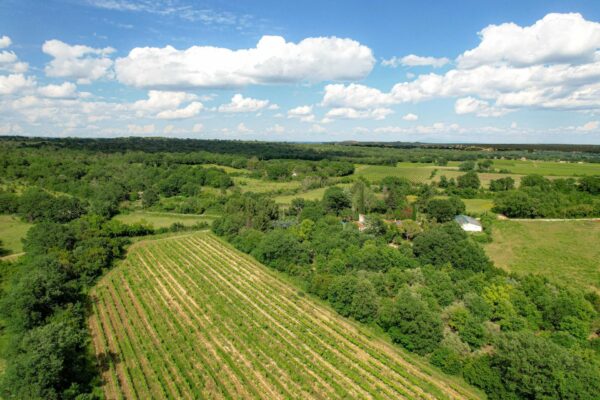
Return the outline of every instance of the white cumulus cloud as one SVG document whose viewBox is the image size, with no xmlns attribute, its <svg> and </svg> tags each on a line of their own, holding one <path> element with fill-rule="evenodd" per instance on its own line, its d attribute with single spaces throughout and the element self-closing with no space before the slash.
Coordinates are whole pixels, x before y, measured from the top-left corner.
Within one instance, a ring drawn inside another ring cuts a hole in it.
<svg viewBox="0 0 600 400">
<path fill-rule="evenodd" d="M 455 112 L 460 115 L 463 114 L 469 114 L 473 113 L 481 117 L 498 117 L 506 114 L 509 110 L 501 108 L 491 106 L 487 101 L 482 100 L 471 97 L 466 97 L 464 98 L 459 98 L 455 103 Z"/>
<path fill-rule="evenodd" d="M 64 82 L 63 84 L 59 85 L 52 84 L 44 86 L 38 88 L 38 92 L 41 96 L 49 98 L 65 99 L 78 97 L 77 89 L 76 85 L 70 82 Z"/>
<path fill-rule="evenodd" d="M 12 42 L 11 38 L 5 35 L 4 34 L 1 38 L 0 36 L 0 49 L 6 48 L 11 46 Z"/>
<path fill-rule="evenodd" d="M 184 92 L 166 91 L 150 90 L 148 93 L 148 98 L 143 100 L 139 100 L 134 103 L 132 107 L 137 110 L 146 111 L 172 110 L 177 108 L 184 103 L 188 101 L 192 101 L 197 99 L 196 95 L 191 94 Z"/>
<path fill-rule="evenodd" d="M 393 113 L 393 110 L 386 108 L 378 108 L 367 110 L 359 110 L 351 108 L 345 107 L 341 107 L 339 108 L 334 108 L 328 111 L 325 116 L 323 122 L 329 122 L 334 119 L 368 119 L 381 120 L 385 119 L 388 115 Z"/>
<path fill-rule="evenodd" d="M 412 54 L 400 58 L 398 57 L 393 57 L 387 60 L 383 60 L 381 64 L 384 66 L 393 67 L 406 66 L 410 67 L 423 66 L 430 66 L 435 68 L 439 68 L 449 63 L 450 61 L 448 58 L 444 57 L 439 58 L 427 56 L 419 56 Z"/>
<path fill-rule="evenodd" d="M 46 41 L 41 48 L 43 52 L 53 57 L 49 64 L 46 65 L 45 70 L 47 76 L 74 79 L 81 84 L 85 84 L 104 77 L 110 77 L 112 74 L 111 69 L 113 62 L 108 56 L 115 51 L 112 47 L 100 48 L 94 48 L 83 45 L 71 45 L 55 39 Z"/>
<path fill-rule="evenodd" d="M 159 112 L 156 117 L 160 119 L 181 119 L 190 118 L 198 115 L 203 108 L 203 104 L 199 102 L 192 102 L 185 107 L 180 109 L 172 110 L 167 110 Z"/>
<path fill-rule="evenodd" d="M 135 102 L 131 105 L 131 109 L 135 110 L 138 117 L 151 116 L 161 119 L 181 119 L 195 117 L 204 107 L 200 101 L 194 101 L 198 98 L 196 95 L 183 92 L 167 91 L 149 90 L 147 99 L 139 100 Z M 188 103 L 185 107 L 181 106 Z"/>
<path fill-rule="evenodd" d="M 456 59 L 460 68 L 470 68 L 495 63 L 503 63 L 519 67 L 548 63 L 577 63 L 583 61 L 590 61 L 594 59 L 600 43 L 600 23 L 585 20 L 581 14 L 574 13 L 564 14 L 551 13 L 530 26 L 522 27 L 514 23 L 505 23 L 498 25 L 491 25 L 485 28 L 480 32 L 481 42 L 477 48 L 465 52 Z"/>
<path fill-rule="evenodd" d="M 236 128 L 239 133 L 249 133 L 253 131 L 247 127 L 246 126 L 244 123 L 239 123 Z"/>
<path fill-rule="evenodd" d="M 418 115 L 412 113 L 408 113 L 403 116 L 402 119 L 406 121 L 414 121 L 418 120 Z"/>
<path fill-rule="evenodd" d="M 322 104 L 348 108 L 382 107 L 400 103 L 417 102 L 440 98 L 460 98 L 454 108 L 459 114 L 472 112 L 480 116 L 497 116 L 518 108 L 539 108 L 559 110 L 596 110 L 600 108 L 600 49 L 600 23 L 586 21 L 580 14 L 550 14 L 530 26 L 521 27 L 513 23 L 489 26 L 481 31 L 481 43 L 474 49 L 466 51 L 457 59 L 457 67 L 443 74 L 429 73 L 420 75 L 413 80 L 397 83 L 389 92 L 354 84 L 345 85 L 339 84 L 325 90 Z"/>
<path fill-rule="evenodd" d="M 307 105 L 299 106 L 288 110 L 288 118 L 295 118 L 299 119 L 304 122 L 310 122 L 314 121 L 315 117 L 313 113 L 313 106 Z"/>
<path fill-rule="evenodd" d="M 270 106 L 269 100 L 264 100 L 256 99 L 248 97 L 243 97 L 243 95 L 238 93 L 234 95 L 229 103 L 220 105 L 218 108 L 218 112 L 232 113 L 236 113 L 255 112 L 266 108 Z"/>
<path fill-rule="evenodd" d="M 25 90 L 34 88 L 36 85 L 36 80 L 32 77 L 27 77 L 22 74 L 12 74 L 8 75 L 0 75 L 0 95 L 5 95 L 14 94 Z"/>
<path fill-rule="evenodd" d="M 322 105 L 333 107 L 346 107 L 363 109 L 396 103 L 390 94 L 384 93 L 377 89 L 360 84 L 352 83 L 348 85 L 340 84 L 330 84 L 325 87 L 325 93 L 323 98 Z"/>
<path fill-rule="evenodd" d="M 238 87 L 253 84 L 265 84 L 307 82 L 311 83 L 329 80 L 353 80 L 363 78 L 371 72 L 375 61 L 371 49 L 354 40 L 331 37 L 307 38 L 297 43 L 288 42 L 281 36 L 263 36 L 255 48 L 235 50 L 209 46 L 193 46 L 184 50 L 179 50 L 169 45 L 163 48 L 147 47 L 140 47 L 132 49 L 127 57 L 117 59 L 115 67 L 118 81 L 128 85 L 141 88 L 177 89 L 186 88 L 217 88 Z"/>
<path fill-rule="evenodd" d="M 600 122 L 598 121 L 590 121 L 577 128 L 577 130 L 585 132 L 593 131 L 598 129 L 600 125 Z"/>
</svg>

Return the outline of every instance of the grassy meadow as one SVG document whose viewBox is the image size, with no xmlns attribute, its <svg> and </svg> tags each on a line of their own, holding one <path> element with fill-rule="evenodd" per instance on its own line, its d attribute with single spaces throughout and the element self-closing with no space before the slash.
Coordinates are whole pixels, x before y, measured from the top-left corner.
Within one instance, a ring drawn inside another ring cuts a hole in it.
<svg viewBox="0 0 600 400">
<path fill-rule="evenodd" d="M 187 226 L 193 225 L 199 222 L 206 222 L 210 223 L 214 218 L 210 216 L 191 214 L 184 214 L 164 212 L 135 211 L 127 214 L 120 214 L 114 217 L 116 219 L 127 224 L 144 223 L 152 225 L 155 228 L 169 227 L 174 223 L 180 223 Z"/>
<path fill-rule="evenodd" d="M 493 204 L 493 199 L 461 199 L 465 203 L 466 209 L 467 214 L 482 214 L 491 211 Z"/>
<path fill-rule="evenodd" d="M 300 181 L 285 181 L 281 182 L 277 181 L 271 181 L 260 179 L 245 177 L 232 177 L 237 187 L 239 187 L 242 192 L 269 193 L 285 192 L 286 191 L 299 189 L 302 185 Z"/>
<path fill-rule="evenodd" d="M 512 272 L 521 273 L 534 273 L 541 274 L 557 282 L 592 288 L 600 291 L 600 221 L 556 221 L 552 222 L 531 220 L 532 221 L 498 221 L 493 228 L 493 242 L 485 246 L 486 253 L 490 256 L 497 266 Z"/>
<path fill-rule="evenodd" d="M 600 163 L 581 163 L 549 161 L 541 161 L 529 160 L 525 161 L 519 160 L 494 160 L 493 168 L 498 169 L 506 169 L 515 174 L 538 174 L 546 176 L 572 176 L 595 175 L 600 175 Z"/>
<path fill-rule="evenodd" d="M 11 253 L 8 254 L 16 254 L 22 252 L 23 248 L 21 239 L 25 236 L 32 224 L 21 221 L 18 217 L 10 215 L 0 215 L 0 239 L 2 242 L 2 247 L 6 249 Z"/>
<path fill-rule="evenodd" d="M 378 182 L 388 176 L 402 177 L 414 182 L 424 182 L 429 181 L 432 173 L 436 169 L 447 169 L 447 167 L 441 167 L 426 163 L 418 163 L 402 162 L 394 166 L 370 165 L 356 165 L 354 176 L 359 177 L 363 177 L 372 182 Z"/>
</svg>

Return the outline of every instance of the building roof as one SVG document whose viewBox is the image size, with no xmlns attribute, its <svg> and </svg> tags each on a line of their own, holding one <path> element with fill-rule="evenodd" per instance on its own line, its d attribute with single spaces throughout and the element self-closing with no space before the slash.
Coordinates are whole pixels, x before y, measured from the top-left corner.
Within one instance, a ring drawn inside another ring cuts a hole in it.
<svg viewBox="0 0 600 400">
<path fill-rule="evenodd" d="M 473 225 L 481 226 L 481 222 L 469 216 L 465 215 L 457 215 L 454 219 L 455 221 L 461 225 L 470 224 L 475 224 Z"/>
</svg>

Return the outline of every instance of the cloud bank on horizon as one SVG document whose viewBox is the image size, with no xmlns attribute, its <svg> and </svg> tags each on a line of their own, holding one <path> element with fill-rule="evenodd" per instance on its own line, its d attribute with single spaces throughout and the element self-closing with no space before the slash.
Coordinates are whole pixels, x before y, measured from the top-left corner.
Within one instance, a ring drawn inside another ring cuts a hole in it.
<svg viewBox="0 0 600 400">
<path fill-rule="evenodd" d="M 155 135 L 212 138 L 329 141 L 349 139 L 450 142 L 556 142 L 600 143 L 600 23 L 575 13 L 549 13 L 528 25 L 507 22 L 482 26 L 476 46 L 451 54 L 396 54 L 388 58 L 378 56 L 377 43 L 368 44 L 344 35 L 307 36 L 296 40 L 273 34 L 260 35 L 253 46 L 237 47 L 199 41 L 187 47 L 150 45 L 141 37 L 131 37 L 136 47 L 99 46 L 74 37 L 49 36 L 31 50 L 30 60 L 20 55 L 23 44 L 9 32 L 0 32 L 0 134 L 46 136 L 106 136 Z M 101 13 L 129 13 L 133 21 L 140 12 L 164 18 L 173 15 L 191 22 L 230 27 L 244 25 L 234 13 L 180 8 L 180 13 L 163 9 L 158 2 L 122 0 L 108 1 L 88 1 L 90 10 Z"/>
</svg>

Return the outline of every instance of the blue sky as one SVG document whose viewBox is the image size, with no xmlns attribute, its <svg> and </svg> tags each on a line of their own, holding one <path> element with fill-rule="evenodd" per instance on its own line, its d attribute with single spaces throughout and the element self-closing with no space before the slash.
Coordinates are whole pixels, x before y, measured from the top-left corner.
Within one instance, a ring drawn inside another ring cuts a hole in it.
<svg viewBox="0 0 600 400">
<path fill-rule="evenodd" d="M 595 1 L 372 1 L 326 2 L 145 0 L 5 0 L 0 2 L 0 135 L 111 137 L 116 136 L 150 136 L 307 141 L 364 140 L 448 142 L 515 142 L 600 143 L 600 4 Z"/>
</svg>

